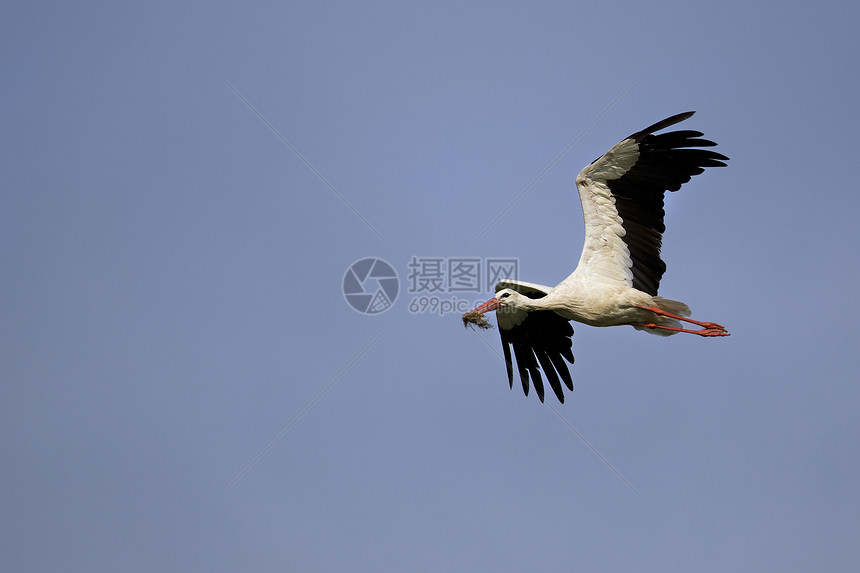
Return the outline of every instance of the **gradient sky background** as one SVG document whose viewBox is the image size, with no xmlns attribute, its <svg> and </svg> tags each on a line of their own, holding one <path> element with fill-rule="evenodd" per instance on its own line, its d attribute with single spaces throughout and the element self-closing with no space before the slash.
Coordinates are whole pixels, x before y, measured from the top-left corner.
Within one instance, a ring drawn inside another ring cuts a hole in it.
<svg viewBox="0 0 860 573">
<path fill-rule="evenodd" d="M 860 382 L 857 146 L 860 8 L 856 2 L 660 2 L 215 3 L 5 2 L 0 12 L 2 191 L 0 195 L 0 377 L 0 569 L 7 571 L 770 571 L 852 570 L 860 564 Z M 673 113 L 699 111 L 684 127 L 704 131 L 731 160 L 668 198 L 662 295 L 688 302 L 697 317 L 727 325 L 731 338 L 655 337 L 626 328 L 574 327 L 575 390 L 557 411 L 636 489 L 635 493 L 548 406 L 508 388 L 497 331 L 464 330 L 458 315 L 410 314 L 406 277 L 411 256 L 518 257 L 520 279 L 553 285 L 566 276 L 578 260 L 584 228 L 573 180 L 579 170 L 623 137 Z M 401 296 L 387 313 L 366 317 L 349 308 L 340 291 L 344 273 L 354 260 L 383 257 L 401 274 Z M 377 231 L 371 229 L 228 87 L 228 81 Z M 482 237 L 474 239 L 575 138 L 568 152 Z M 227 487 L 276 437 L 281 436 L 232 487 Z M 331 383 L 330 388 L 297 423 L 288 426 Z"/>
</svg>

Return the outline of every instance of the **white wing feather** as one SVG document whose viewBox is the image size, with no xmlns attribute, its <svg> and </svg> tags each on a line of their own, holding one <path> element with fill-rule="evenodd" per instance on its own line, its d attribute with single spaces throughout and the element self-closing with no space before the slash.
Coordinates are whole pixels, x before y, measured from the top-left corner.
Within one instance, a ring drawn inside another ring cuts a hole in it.
<svg viewBox="0 0 860 573">
<path fill-rule="evenodd" d="M 633 286 L 632 261 L 627 247 L 622 238 L 626 233 L 622 225 L 622 221 L 615 206 L 615 199 L 607 185 L 607 181 L 620 178 L 635 164 L 639 156 L 637 141 L 626 139 L 611 148 L 607 153 L 581 171 L 575 180 L 581 199 L 585 226 L 585 239 L 582 254 L 576 270 L 570 279 L 575 279 Z"/>
</svg>

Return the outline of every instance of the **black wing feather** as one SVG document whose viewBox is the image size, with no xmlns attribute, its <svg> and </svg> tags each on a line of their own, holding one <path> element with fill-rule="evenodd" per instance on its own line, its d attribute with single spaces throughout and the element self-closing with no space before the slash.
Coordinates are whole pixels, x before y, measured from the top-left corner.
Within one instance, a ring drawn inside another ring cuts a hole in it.
<svg viewBox="0 0 860 573">
<path fill-rule="evenodd" d="M 626 233 L 624 240 L 629 250 L 632 261 L 633 287 L 652 295 L 656 295 L 666 266 L 660 257 L 664 229 L 664 191 L 677 191 L 694 176 L 702 173 L 706 167 L 726 166 L 727 156 L 702 147 L 714 147 L 717 143 L 702 138 L 703 133 L 691 130 L 682 130 L 659 134 L 653 133 L 692 116 L 693 112 L 686 112 L 666 119 L 630 136 L 639 145 L 639 156 L 635 164 L 619 178 L 607 181 L 607 185 L 616 199 L 615 205 Z"/>
<path fill-rule="evenodd" d="M 564 359 L 573 365 L 572 341 L 573 329 L 569 321 L 551 310 L 533 311 L 518 325 L 510 329 L 499 328 L 510 386 L 513 387 L 513 369 L 511 347 L 517 363 L 517 368 L 525 395 L 528 396 L 531 381 L 541 402 L 545 400 L 545 391 L 541 371 L 542 369 L 550 386 L 561 403 L 565 401 L 561 382 L 573 391 L 572 378 Z M 542 294 L 527 292 L 522 293 L 531 298 L 541 298 Z"/>
</svg>

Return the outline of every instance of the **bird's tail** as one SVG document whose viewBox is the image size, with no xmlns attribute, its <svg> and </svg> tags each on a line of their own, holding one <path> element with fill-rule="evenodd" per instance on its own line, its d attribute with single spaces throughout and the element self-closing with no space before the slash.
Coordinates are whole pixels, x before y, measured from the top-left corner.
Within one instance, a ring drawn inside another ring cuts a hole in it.
<svg viewBox="0 0 860 573">
<path fill-rule="evenodd" d="M 678 301 L 664 298 L 657 296 L 653 296 L 653 302 L 657 308 L 675 315 L 686 317 L 691 316 L 691 310 L 685 303 Z"/>
</svg>

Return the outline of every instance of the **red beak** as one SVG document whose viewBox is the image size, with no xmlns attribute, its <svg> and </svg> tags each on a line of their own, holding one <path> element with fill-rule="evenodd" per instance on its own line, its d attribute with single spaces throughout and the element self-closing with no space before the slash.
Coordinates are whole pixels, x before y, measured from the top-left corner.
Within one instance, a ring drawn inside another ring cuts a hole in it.
<svg viewBox="0 0 860 573">
<path fill-rule="evenodd" d="M 500 305 L 500 301 L 496 298 L 492 298 L 485 303 L 474 309 L 471 313 L 478 313 L 483 314 L 487 312 L 494 311 L 498 309 Z"/>
</svg>

